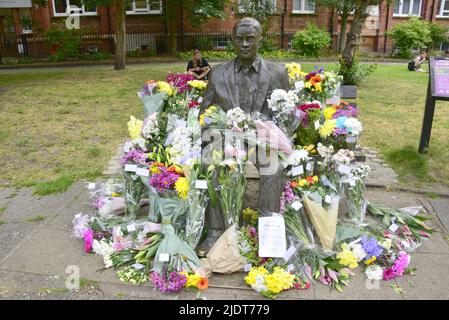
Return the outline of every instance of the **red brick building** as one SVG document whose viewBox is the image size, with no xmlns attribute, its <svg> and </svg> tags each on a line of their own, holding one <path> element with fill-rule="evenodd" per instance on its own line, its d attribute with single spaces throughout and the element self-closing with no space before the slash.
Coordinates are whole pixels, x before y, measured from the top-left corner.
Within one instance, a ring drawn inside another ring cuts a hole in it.
<svg viewBox="0 0 449 320">
<path fill-rule="evenodd" d="M 41 6 L 33 5 L 31 0 L 0 0 L 0 34 L 38 34 L 50 28 L 55 23 L 64 23 L 68 15 L 68 8 L 74 5 L 78 7 L 77 12 L 80 16 L 80 23 L 82 28 L 89 27 L 95 32 L 101 34 L 110 34 L 115 32 L 115 8 L 101 7 L 96 8 L 85 6 L 82 0 L 48 0 L 48 6 Z M 405 21 L 411 16 L 417 16 L 422 19 L 443 24 L 449 26 L 449 0 L 395 0 L 389 5 L 386 0 L 379 5 L 368 8 L 371 14 L 363 29 L 361 41 L 361 50 L 382 53 L 387 53 L 391 51 L 391 44 L 385 35 L 385 30 L 391 29 L 395 24 Z M 338 16 L 329 9 L 322 7 L 315 8 L 312 0 L 273 0 L 276 10 L 271 19 L 271 31 L 275 34 L 284 35 L 284 48 L 288 45 L 289 35 L 303 28 L 309 23 L 313 23 L 332 32 L 335 48 L 338 38 L 340 25 Z M 128 34 L 143 33 L 162 34 L 167 33 L 167 23 L 163 15 L 163 0 L 133 0 L 126 12 L 126 20 Z M 176 21 L 183 49 L 188 49 L 194 44 L 184 39 L 195 34 L 218 31 L 229 31 L 240 14 L 226 8 L 227 20 L 211 19 L 199 28 L 192 28 L 185 13 L 179 8 L 179 17 Z M 219 34 L 214 40 L 218 47 L 222 44 Z"/>
</svg>

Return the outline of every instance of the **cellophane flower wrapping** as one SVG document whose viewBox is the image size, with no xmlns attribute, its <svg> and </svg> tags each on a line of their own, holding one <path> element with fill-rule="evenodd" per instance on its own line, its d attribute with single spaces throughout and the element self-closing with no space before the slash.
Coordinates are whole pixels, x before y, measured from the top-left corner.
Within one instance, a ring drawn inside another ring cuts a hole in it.
<svg viewBox="0 0 449 320">
<path fill-rule="evenodd" d="M 146 188 L 139 177 L 135 173 L 131 172 L 124 171 L 125 185 L 125 203 L 126 207 L 125 209 L 125 213 L 129 220 L 133 220 L 136 218 L 138 211 L 140 207 L 141 200 L 142 200 L 146 192 Z"/>
<path fill-rule="evenodd" d="M 243 207 L 243 203 L 246 186 L 246 181 L 244 168 L 244 164 L 235 164 L 234 169 L 226 165 L 219 167 L 218 179 L 219 187 L 219 196 L 218 200 L 222 214 L 223 214 L 226 227 L 227 229 L 234 224 L 239 225 L 239 218 Z"/>
<path fill-rule="evenodd" d="M 161 232 L 164 236 L 164 238 L 159 245 L 153 264 L 153 270 L 159 273 L 163 271 L 164 267 L 168 266 L 168 269 L 178 272 L 183 271 L 191 272 L 202 268 L 202 265 L 191 246 L 177 235 L 172 225 L 167 222 L 163 223 Z M 169 258 L 169 261 L 161 261 L 162 255 L 168 254 Z"/>
<path fill-rule="evenodd" d="M 208 201 L 207 190 L 199 189 L 195 188 L 195 184 L 197 180 L 197 175 L 195 170 L 192 170 L 190 177 L 190 187 L 187 200 L 189 206 L 189 210 L 187 214 L 186 220 L 185 233 L 185 239 L 188 244 L 194 249 L 196 248 L 200 240 L 204 226 L 205 218 L 205 212 L 207 207 Z"/>
</svg>

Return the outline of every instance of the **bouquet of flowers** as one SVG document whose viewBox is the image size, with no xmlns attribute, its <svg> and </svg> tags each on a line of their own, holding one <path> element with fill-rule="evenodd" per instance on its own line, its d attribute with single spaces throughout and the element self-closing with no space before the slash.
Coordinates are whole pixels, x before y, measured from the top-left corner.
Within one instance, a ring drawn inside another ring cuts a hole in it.
<svg viewBox="0 0 449 320">
<path fill-rule="evenodd" d="M 324 68 L 319 68 L 315 65 L 315 70 L 307 74 L 302 77 L 302 83 L 295 84 L 296 91 L 300 97 L 304 100 L 309 101 L 316 100 L 321 101 L 323 105 L 326 104 L 327 98 L 337 96 L 339 96 L 339 92 L 342 76 L 338 75 L 333 71 L 327 72 L 324 71 Z"/>
<path fill-rule="evenodd" d="M 302 195 L 302 201 L 308 216 L 313 225 L 322 246 L 326 250 L 331 250 L 333 247 L 336 231 L 338 210 L 339 198 L 338 192 L 334 185 L 324 176 L 319 177 L 317 176 L 308 176 L 308 177 L 292 181 L 295 182 L 293 190 Z"/>
<path fill-rule="evenodd" d="M 268 108 L 273 112 L 274 121 L 279 128 L 291 137 L 295 131 L 299 124 L 299 120 L 296 114 L 296 104 L 298 101 L 296 94 L 292 91 L 287 91 L 280 89 L 275 89 L 268 100 Z"/>
<path fill-rule="evenodd" d="M 364 223 L 367 206 L 367 202 L 365 199 L 364 193 L 366 188 L 365 185 L 365 180 L 368 176 L 370 169 L 369 165 L 359 165 L 356 167 L 351 169 L 350 175 L 346 177 L 343 181 L 345 188 L 344 188 L 346 195 L 347 202 L 346 209 L 346 216 L 352 221 L 359 223 Z"/>
<path fill-rule="evenodd" d="M 162 81 L 157 81 L 151 80 L 146 82 L 144 86 L 137 94 L 140 99 L 144 105 L 145 117 L 153 113 L 158 113 L 163 111 L 166 102 L 168 98 L 173 94 L 173 90 L 170 84 L 166 82 Z"/>
<path fill-rule="evenodd" d="M 363 130 L 361 123 L 357 118 L 338 117 L 340 118 L 325 120 L 324 124 L 319 128 L 319 132 L 322 140 L 327 142 L 328 144 L 332 144 L 335 148 L 339 149 L 351 147 L 352 146 L 353 148 L 357 140 Z"/>
<path fill-rule="evenodd" d="M 248 274 L 245 278 L 245 282 L 252 287 L 255 291 L 268 298 L 275 299 L 277 294 L 283 291 L 288 290 L 294 287 L 295 275 L 291 274 L 281 267 L 274 267 L 272 272 L 269 272 L 266 268 L 262 266 L 263 267 L 252 267 Z"/>
<path fill-rule="evenodd" d="M 320 126 L 321 115 L 321 111 L 322 107 L 320 102 L 315 100 L 315 101 L 303 103 L 303 104 L 296 106 L 299 116 L 300 124 L 297 129 L 296 133 L 296 137 L 295 144 L 301 146 L 316 145 L 319 140 L 319 135 L 317 130 Z"/>
</svg>

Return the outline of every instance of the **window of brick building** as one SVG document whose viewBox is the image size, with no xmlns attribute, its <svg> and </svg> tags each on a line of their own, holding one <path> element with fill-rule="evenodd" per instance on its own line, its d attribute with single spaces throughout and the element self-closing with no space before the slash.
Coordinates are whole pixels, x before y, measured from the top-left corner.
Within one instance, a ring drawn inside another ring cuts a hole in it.
<svg viewBox="0 0 449 320">
<path fill-rule="evenodd" d="M 97 14 L 95 5 L 84 4 L 82 0 L 53 0 L 53 8 L 54 16 L 67 16 L 69 13 L 73 15 L 95 15 Z"/>
<path fill-rule="evenodd" d="M 242 0 L 238 0 L 238 2 L 239 8 L 238 6 L 239 13 L 244 13 L 246 11 L 242 4 Z M 272 9 L 273 12 L 276 11 L 277 0 L 265 0 L 267 1 L 271 1 Z M 250 3 L 251 3 L 251 0 L 245 0 Z"/>
<path fill-rule="evenodd" d="M 449 0 L 440 0 L 439 3 L 439 11 L 437 16 L 442 17 L 449 17 Z"/>
<path fill-rule="evenodd" d="M 395 0 L 394 6 L 394 10 L 393 12 L 394 16 L 420 16 L 421 14 L 422 0 Z"/>
<path fill-rule="evenodd" d="M 314 13 L 315 11 L 315 1 L 313 0 L 293 0 L 293 8 L 292 12 L 295 13 Z"/>
<path fill-rule="evenodd" d="M 160 0 L 132 0 L 129 4 L 126 9 L 126 13 L 129 14 L 161 14 L 162 12 L 162 1 Z"/>
</svg>

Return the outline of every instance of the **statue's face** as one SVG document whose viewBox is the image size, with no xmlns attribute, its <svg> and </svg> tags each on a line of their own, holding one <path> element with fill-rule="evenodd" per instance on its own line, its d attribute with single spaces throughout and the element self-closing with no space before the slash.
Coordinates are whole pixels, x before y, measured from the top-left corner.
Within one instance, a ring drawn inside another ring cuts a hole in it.
<svg viewBox="0 0 449 320">
<path fill-rule="evenodd" d="M 260 37 L 254 27 L 248 26 L 239 26 L 236 31 L 235 37 L 233 40 L 235 49 L 238 57 L 245 60 L 251 59 L 256 57 L 259 47 Z"/>
</svg>

